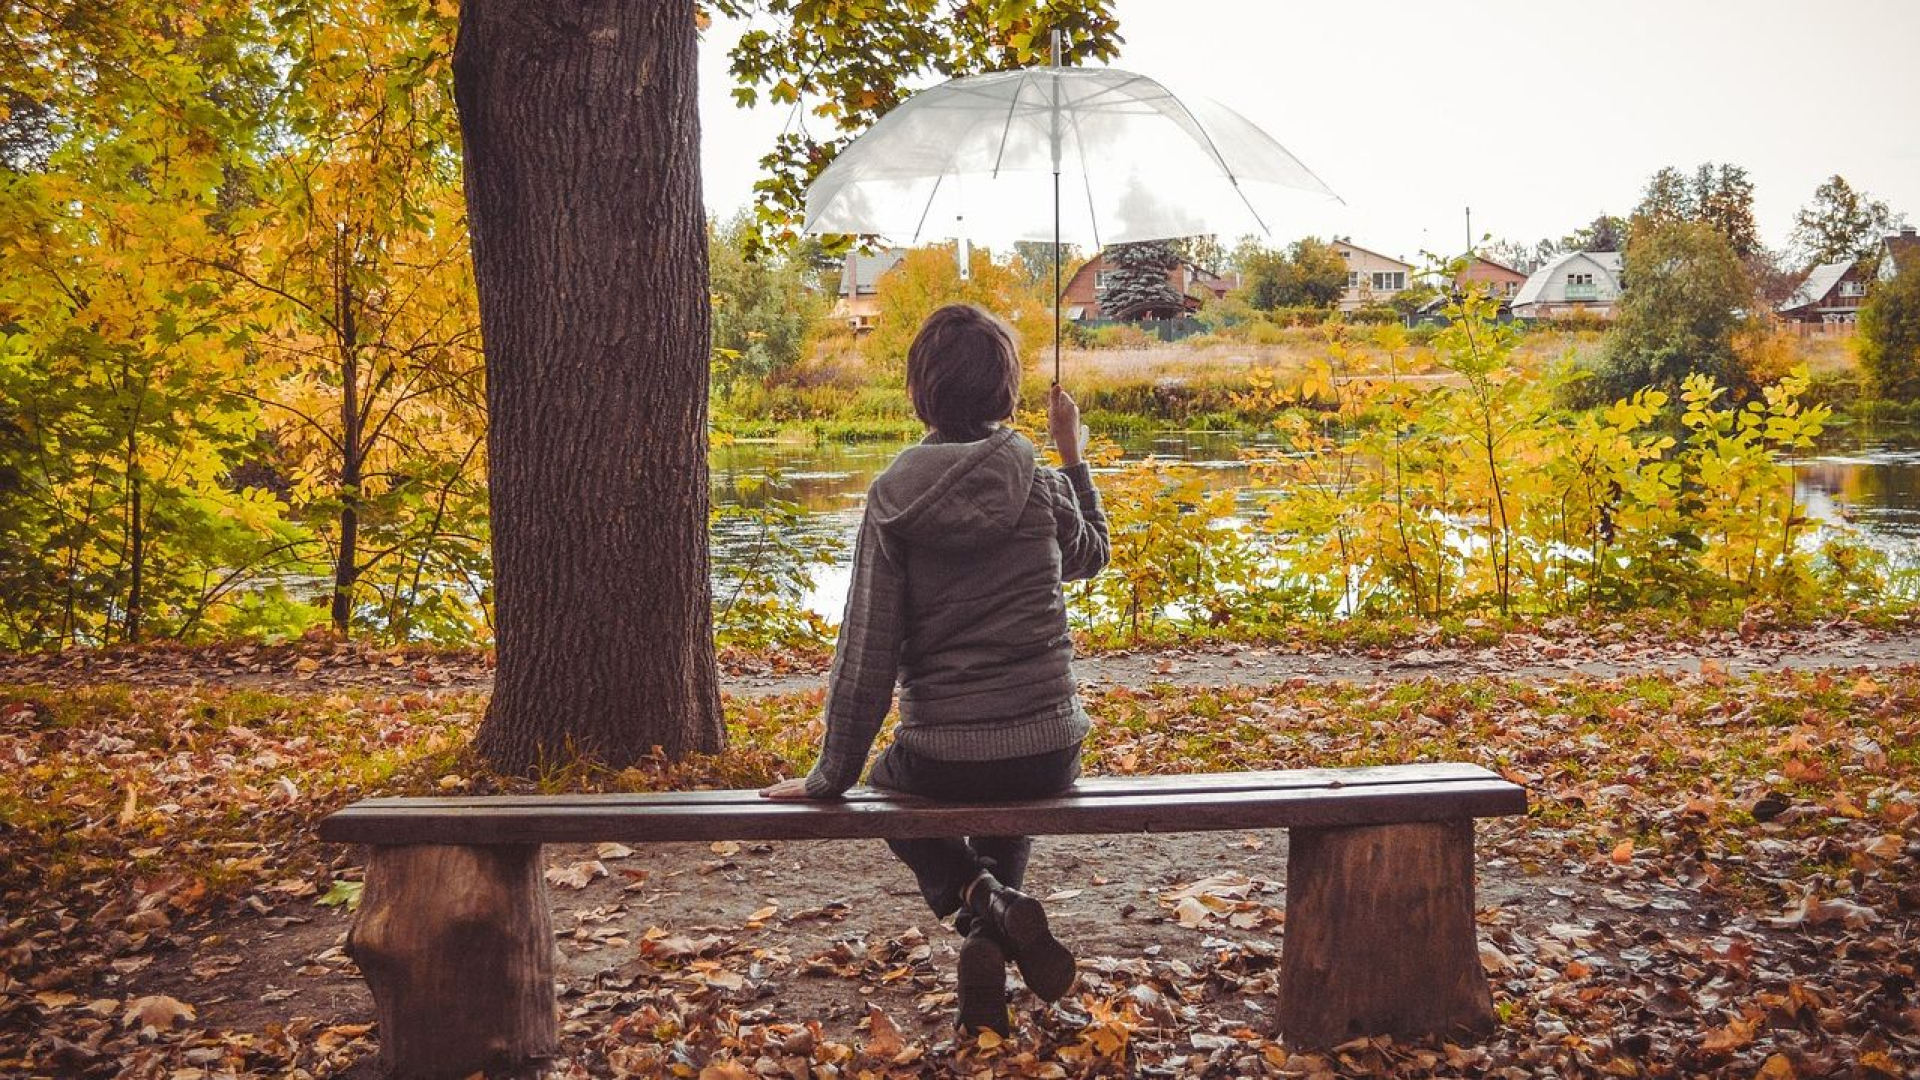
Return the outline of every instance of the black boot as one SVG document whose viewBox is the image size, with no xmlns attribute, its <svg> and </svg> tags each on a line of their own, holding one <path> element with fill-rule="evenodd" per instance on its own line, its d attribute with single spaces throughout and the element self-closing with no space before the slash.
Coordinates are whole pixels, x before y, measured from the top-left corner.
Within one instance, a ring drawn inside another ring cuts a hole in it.
<svg viewBox="0 0 1920 1080">
<path fill-rule="evenodd" d="M 1044 1001 L 1056 1001 L 1067 993 L 1075 980 L 1075 960 L 1070 951 L 1051 934 L 1044 909 L 1039 900 L 1000 883 L 989 873 L 983 872 L 972 887 L 966 906 L 999 940 L 1008 959 L 1014 962 L 1029 988 Z"/>
<path fill-rule="evenodd" d="M 958 1025 L 965 1034 L 971 1035 L 983 1030 L 991 1030 L 1004 1037 L 1010 1034 L 1006 988 L 1006 955 L 999 942 L 984 923 L 963 910 L 956 920 L 956 928 L 966 936 L 959 950 L 957 969 L 958 995 Z"/>
</svg>

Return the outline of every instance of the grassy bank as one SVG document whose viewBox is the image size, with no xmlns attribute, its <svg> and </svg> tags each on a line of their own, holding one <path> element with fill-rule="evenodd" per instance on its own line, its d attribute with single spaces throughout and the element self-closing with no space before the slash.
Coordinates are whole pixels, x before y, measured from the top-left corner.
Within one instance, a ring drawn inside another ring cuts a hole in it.
<svg viewBox="0 0 1920 1080">
<path fill-rule="evenodd" d="M 1174 428 L 1193 430 L 1257 430 L 1271 425 L 1272 412 L 1242 403 L 1256 372 L 1284 382 L 1297 379 L 1318 364 L 1329 364 L 1339 377 L 1413 377 L 1428 365 L 1431 330 L 1384 327 L 1267 327 L 1258 341 L 1208 334 L 1173 343 L 1146 342 L 1123 348 L 1067 348 L 1062 353 L 1061 376 L 1095 432 L 1119 434 Z M 901 374 L 871 367 L 853 343 L 838 339 L 832 348 L 767 383 L 740 383 L 713 401 L 713 429 L 727 437 L 819 441 L 897 440 L 917 436 L 922 429 L 908 402 Z M 1843 422 L 1920 423 L 1920 405 L 1875 401 L 1859 376 L 1848 338 L 1779 335 L 1755 350 L 1769 380 L 1803 364 L 1814 374 L 1809 403 L 1828 403 Z M 1599 357 L 1604 337 L 1599 331 L 1547 329 L 1524 331 L 1514 351 L 1515 361 L 1528 365 L 1556 362 L 1584 365 Z M 1027 409 L 1041 408 L 1052 380 L 1052 353 L 1045 348 L 1029 349 L 1021 400 Z"/>
</svg>

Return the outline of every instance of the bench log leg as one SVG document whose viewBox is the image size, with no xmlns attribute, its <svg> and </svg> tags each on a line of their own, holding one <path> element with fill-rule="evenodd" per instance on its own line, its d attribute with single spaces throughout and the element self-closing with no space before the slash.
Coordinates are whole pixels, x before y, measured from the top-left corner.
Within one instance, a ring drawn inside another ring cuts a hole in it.
<svg viewBox="0 0 1920 1080">
<path fill-rule="evenodd" d="M 346 947 L 369 984 L 375 1003 L 383 1074 L 396 1080 L 457 1080 L 483 1070 L 492 1076 L 531 1074 L 557 1051 L 557 1017 L 554 984 L 554 942 L 538 844 L 476 846 L 402 845 L 370 847 L 361 905 Z"/>
<path fill-rule="evenodd" d="M 1281 1033 L 1289 1048 L 1325 1048 L 1361 1035 L 1434 1036 L 1488 1033 L 1494 1024 L 1490 990 L 1479 959 L 1474 914 L 1473 825 L 1472 821 L 1290 830 L 1286 916 L 1281 977 Z"/>
</svg>

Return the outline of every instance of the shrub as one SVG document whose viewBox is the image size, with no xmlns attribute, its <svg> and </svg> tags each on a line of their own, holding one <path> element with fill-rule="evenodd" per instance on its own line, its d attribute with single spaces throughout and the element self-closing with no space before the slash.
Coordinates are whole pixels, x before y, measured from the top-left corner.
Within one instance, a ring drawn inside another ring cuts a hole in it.
<svg viewBox="0 0 1920 1080">
<path fill-rule="evenodd" d="M 1879 283 L 1871 290 L 1867 303 L 1860 312 L 1856 346 L 1862 364 L 1878 397 L 1895 401 L 1920 401 L 1920 269 L 1910 267 L 1888 282 Z"/>
<path fill-rule="evenodd" d="M 1635 229 L 1625 259 L 1631 286 L 1623 296 L 1591 389 L 1604 401 L 1625 398 L 1646 387 L 1674 391 L 1690 374 L 1706 374 L 1743 397 L 1755 386 L 1735 354 L 1734 337 L 1753 302 L 1753 291 L 1746 270 L 1727 239 L 1707 223 L 1678 221 Z"/>
</svg>

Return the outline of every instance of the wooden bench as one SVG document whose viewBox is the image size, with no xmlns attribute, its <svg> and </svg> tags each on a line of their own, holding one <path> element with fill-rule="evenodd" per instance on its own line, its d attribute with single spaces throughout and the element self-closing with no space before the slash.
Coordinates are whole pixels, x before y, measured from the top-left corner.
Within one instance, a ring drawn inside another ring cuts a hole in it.
<svg viewBox="0 0 1920 1080">
<path fill-rule="evenodd" d="M 1086 779 L 1060 797 L 1015 803 L 937 804 L 858 788 L 835 802 L 770 802 L 751 790 L 556 796 L 377 798 L 360 801 L 323 819 L 318 832 L 323 840 L 369 845 L 364 893 L 348 947 L 374 992 L 384 1067 L 390 1076 L 464 1077 L 480 1069 L 513 1072 L 552 1055 L 558 1047 L 553 942 L 540 846 L 547 843 L 748 840 L 889 839 L 1001 834 L 1097 834 L 1289 828 L 1286 918 L 1281 970 L 1280 1034 L 1291 1047 L 1325 1047 L 1359 1035 L 1427 1036 L 1484 1033 L 1493 1025 L 1491 996 L 1478 955 L 1474 916 L 1473 818 L 1525 813 L 1525 790 L 1482 768 L 1457 763 L 1381 767 Z"/>
</svg>

